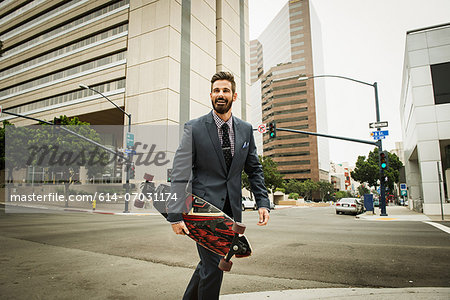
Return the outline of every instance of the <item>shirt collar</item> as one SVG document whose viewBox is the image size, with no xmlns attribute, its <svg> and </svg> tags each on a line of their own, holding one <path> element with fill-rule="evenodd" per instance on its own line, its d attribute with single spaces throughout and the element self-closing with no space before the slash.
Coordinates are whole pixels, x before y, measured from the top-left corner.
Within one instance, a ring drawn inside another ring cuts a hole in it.
<svg viewBox="0 0 450 300">
<path fill-rule="evenodd" d="M 223 121 L 215 112 L 216 111 L 212 110 L 212 114 L 217 127 L 220 128 L 226 123 L 229 127 L 231 130 L 232 126 L 232 114 L 231 116 L 228 120 L 227 122 Z"/>
</svg>

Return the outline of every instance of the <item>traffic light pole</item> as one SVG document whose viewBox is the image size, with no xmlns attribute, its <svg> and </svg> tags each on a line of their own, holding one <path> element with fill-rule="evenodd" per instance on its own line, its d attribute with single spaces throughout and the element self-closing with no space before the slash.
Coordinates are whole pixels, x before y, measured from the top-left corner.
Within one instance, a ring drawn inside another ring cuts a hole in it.
<svg viewBox="0 0 450 300">
<path fill-rule="evenodd" d="M 337 139 L 354 142 L 378 146 L 379 143 L 370 141 L 363 140 L 352 138 L 337 136 L 319 133 L 303 131 L 285 128 L 276 128 L 277 131 L 284 131 L 288 132 L 299 133 L 309 135 L 324 137 L 329 138 Z"/>
<path fill-rule="evenodd" d="M 376 116 L 377 122 L 380 122 L 380 115 L 379 104 L 378 91 L 377 82 L 374 82 L 373 84 L 366 82 L 347 77 L 343 76 L 335 75 L 324 75 L 306 76 L 303 74 L 298 80 L 300 81 L 312 79 L 312 78 L 329 77 L 338 78 L 353 81 L 362 84 L 374 87 L 375 96 Z M 386 209 L 385 186 L 385 180 L 384 172 L 380 166 L 380 196 L 381 216 L 387 216 Z M 380 139 L 374 144 L 379 147 L 379 151 L 383 151 L 382 144 L 382 140 Z M 381 131 L 381 128 L 378 128 L 377 131 Z"/>
<path fill-rule="evenodd" d="M 383 167 L 382 169 L 380 165 L 380 175 L 379 173 L 380 179 L 380 200 L 381 216 L 387 216 L 386 207 L 385 186 L 385 179 Z M 372 85 L 374 88 L 375 95 L 376 113 L 376 121 L 380 123 L 380 119 L 379 102 L 378 93 L 377 82 L 376 82 Z M 377 143 L 378 143 L 378 150 L 380 154 L 383 150 L 382 143 L 382 139 L 379 139 Z M 381 130 L 381 128 L 377 128 L 377 132 Z"/>
</svg>

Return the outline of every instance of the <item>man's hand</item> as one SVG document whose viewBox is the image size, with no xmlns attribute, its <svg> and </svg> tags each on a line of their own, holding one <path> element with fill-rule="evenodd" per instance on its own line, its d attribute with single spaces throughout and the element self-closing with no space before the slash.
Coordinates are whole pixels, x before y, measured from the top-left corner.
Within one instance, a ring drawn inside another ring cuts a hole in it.
<svg viewBox="0 0 450 300">
<path fill-rule="evenodd" d="M 269 213 L 267 208 L 261 207 L 263 208 L 259 208 L 258 213 L 259 211 L 259 223 L 258 221 L 257 225 L 262 226 L 267 225 L 269 218 Z"/>
<path fill-rule="evenodd" d="M 184 222 L 184 221 L 179 222 L 181 223 L 171 224 L 171 225 L 174 232 L 178 235 L 182 235 L 189 234 L 189 231 Z"/>
</svg>

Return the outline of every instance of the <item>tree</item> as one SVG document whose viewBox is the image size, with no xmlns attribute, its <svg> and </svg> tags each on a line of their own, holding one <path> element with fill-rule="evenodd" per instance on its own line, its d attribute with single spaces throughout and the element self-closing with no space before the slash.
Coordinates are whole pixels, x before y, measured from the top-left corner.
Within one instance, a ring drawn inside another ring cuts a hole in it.
<svg viewBox="0 0 450 300">
<path fill-rule="evenodd" d="M 378 148 L 376 148 L 370 152 L 367 159 L 365 156 L 359 156 L 357 160 L 355 170 L 351 172 L 351 176 L 357 181 L 361 183 L 367 182 L 371 186 L 378 187 L 379 185 L 377 181 L 380 179 L 379 170 L 379 166 L 378 157 L 379 155 Z M 389 168 L 384 173 L 388 180 L 385 183 L 388 190 L 392 193 L 394 187 L 394 183 L 398 182 L 399 178 L 399 171 L 403 165 L 396 154 L 388 153 L 389 161 Z"/>
<path fill-rule="evenodd" d="M 370 192 L 370 190 L 363 184 L 361 184 L 357 189 L 360 196 L 362 196 L 366 194 L 369 194 Z"/>
<path fill-rule="evenodd" d="M 49 171 L 57 172 L 62 174 L 61 181 L 64 185 L 64 191 L 66 198 L 66 207 L 68 197 L 69 187 L 74 181 L 74 176 L 79 170 L 81 166 L 85 166 L 89 177 L 103 170 L 110 160 L 110 154 L 93 144 L 65 131 L 57 126 L 50 126 L 44 123 L 39 126 L 32 126 L 33 133 L 25 140 L 28 146 L 27 153 L 27 164 L 44 167 L 49 169 Z M 52 123 L 62 125 L 69 130 L 98 143 L 101 143 L 100 136 L 95 130 L 91 128 L 89 123 L 81 121 L 76 117 L 70 119 L 66 116 L 60 116 L 60 118 L 55 118 Z"/>
<path fill-rule="evenodd" d="M 264 182 L 267 189 L 272 193 L 274 192 L 276 188 L 280 188 L 283 187 L 283 182 L 282 177 L 284 176 L 278 172 L 276 162 L 269 157 L 259 156 L 259 160 L 262 166 L 263 171 L 264 175 Z M 250 183 L 247 175 L 243 170 L 242 177 L 242 187 L 246 188 L 247 190 L 251 190 Z"/>
<path fill-rule="evenodd" d="M 322 201 L 325 201 L 325 199 L 329 200 L 329 195 L 333 194 L 334 192 L 334 185 L 326 181 L 319 181 L 318 183 L 317 181 L 318 189 L 319 193 L 320 191 L 320 196 Z"/>
<path fill-rule="evenodd" d="M 294 179 L 290 179 L 286 182 L 285 183 L 285 193 L 290 194 L 298 194 L 298 195 L 302 194 L 302 183 L 299 181 Z"/>
<path fill-rule="evenodd" d="M 319 186 L 317 182 L 312 181 L 311 179 L 307 179 L 306 181 L 301 182 L 301 191 L 300 195 L 302 195 L 307 201 L 311 196 L 312 198 L 312 193 L 317 190 Z"/>
<path fill-rule="evenodd" d="M 347 191 L 337 191 L 335 196 L 337 200 L 342 199 L 340 198 L 351 197 L 354 196 L 350 193 L 352 192 Z"/>
<path fill-rule="evenodd" d="M 21 169 L 27 166 L 24 153 L 26 144 L 23 142 L 30 137 L 30 130 L 25 127 L 17 127 L 9 122 L 5 120 L 3 122 L 3 126 L 0 130 L 0 165 L 1 169 L 7 169 L 7 173 L 6 182 L 13 183 L 13 171 Z"/>
<path fill-rule="evenodd" d="M 279 172 L 277 168 L 277 164 L 272 158 L 265 156 L 259 156 L 260 163 L 262 164 L 263 169 L 265 186 L 269 189 L 272 194 L 277 187 L 283 187 L 283 175 Z"/>
</svg>

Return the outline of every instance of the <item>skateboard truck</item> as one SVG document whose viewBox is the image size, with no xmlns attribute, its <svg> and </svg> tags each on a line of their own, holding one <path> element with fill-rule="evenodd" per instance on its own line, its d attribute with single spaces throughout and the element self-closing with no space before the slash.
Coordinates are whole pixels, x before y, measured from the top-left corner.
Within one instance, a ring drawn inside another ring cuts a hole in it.
<svg viewBox="0 0 450 300">
<path fill-rule="evenodd" d="M 227 272 L 231 270 L 232 264 L 233 264 L 231 260 L 232 256 L 243 251 L 242 247 L 239 243 L 239 235 L 244 233 L 246 228 L 245 224 L 240 223 L 236 222 L 232 224 L 232 229 L 234 232 L 234 236 L 231 243 L 230 249 L 226 256 L 220 260 L 219 264 L 218 266 L 220 270 Z"/>
</svg>

